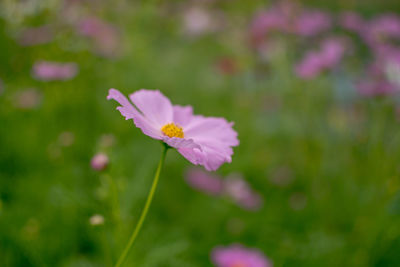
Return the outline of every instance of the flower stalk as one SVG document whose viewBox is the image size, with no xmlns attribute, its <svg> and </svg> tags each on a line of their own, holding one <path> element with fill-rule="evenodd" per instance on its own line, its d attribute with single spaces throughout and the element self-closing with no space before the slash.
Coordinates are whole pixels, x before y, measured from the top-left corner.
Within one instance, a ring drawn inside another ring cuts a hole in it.
<svg viewBox="0 0 400 267">
<path fill-rule="evenodd" d="M 119 267 L 122 265 L 126 258 L 134 242 L 140 231 L 147 214 L 153 198 L 159 179 L 160 174 L 164 163 L 167 151 L 169 147 L 168 145 L 164 144 L 164 148 L 155 174 L 151 188 L 149 193 L 143 210 L 141 214 L 138 222 L 128 242 L 128 243 L 123 251 L 116 264 L 115 267 Z"/>
</svg>

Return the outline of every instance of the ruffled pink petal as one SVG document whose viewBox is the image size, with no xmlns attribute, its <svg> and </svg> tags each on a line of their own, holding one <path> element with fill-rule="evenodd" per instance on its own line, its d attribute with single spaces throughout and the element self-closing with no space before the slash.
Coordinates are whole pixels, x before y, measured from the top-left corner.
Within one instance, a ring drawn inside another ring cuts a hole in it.
<svg viewBox="0 0 400 267">
<path fill-rule="evenodd" d="M 137 91 L 130 95 L 130 98 L 133 103 L 143 115 L 143 116 L 159 129 L 161 129 L 164 125 L 173 121 L 173 108 L 171 103 L 169 99 L 163 95 L 160 91 L 156 90 L 148 90 L 142 89 Z"/>
<path fill-rule="evenodd" d="M 192 138 L 196 143 L 200 142 L 213 143 L 223 144 L 227 146 L 236 146 L 240 143 L 237 137 L 237 132 L 233 130 L 232 125 L 233 127 L 233 122 L 227 122 L 224 118 L 210 117 L 205 117 L 198 115 L 196 117 L 195 115 L 188 126 L 184 128 L 185 138 Z"/>
<path fill-rule="evenodd" d="M 142 130 L 143 133 L 155 139 L 161 140 L 163 136 L 162 135 L 160 128 L 158 128 L 150 121 L 145 118 L 142 114 L 137 111 L 129 101 L 122 93 L 117 90 L 112 88 L 109 91 L 107 98 L 108 100 L 113 99 L 117 101 L 122 106 L 116 107 L 120 112 L 126 119 L 133 119 L 135 125 Z"/>
<path fill-rule="evenodd" d="M 184 106 L 174 105 L 173 108 L 173 122 L 177 124 L 182 127 L 184 127 L 192 120 L 193 114 L 193 108 L 190 106 Z"/>
<path fill-rule="evenodd" d="M 178 152 L 190 162 L 195 165 L 202 165 L 200 164 L 204 161 L 204 157 L 200 150 L 201 149 L 193 148 L 195 149 L 189 148 L 177 148 Z"/>
<path fill-rule="evenodd" d="M 228 122 L 224 119 L 211 117 L 207 118 L 202 116 L 193 116 L 191 122 L 184 128 L 185 138 L 191 139 L 202 148 L 200 149 L 178 149 L 179 152 L 187 159 L 194 164 L 203 165 L 207 170 L 212 171 L 217 170 L 224 162 L 231 162 L 231 157 L 233 153 L 232 146 L 236 146 L 240 143 L 237 138 L 237 133 L 232 129 L 233 123 Z"/>
<path fill-rule="evenodd" d="M 220 144 L 218 148 L 212 145 L 204 143 L 199 143 L 202 150 L 193 150 L 194 155 L 198 160 L 198 164 L 204 166 L 206 170 L 210 171 L 214 171 L 218 169 L 223 163 L 231 163 L 231 157 L 233 153 L 233 149 L 229 147 Z"/>
<path fill-rule="evenodd" d="M 191 139 L 180 138 L 176 137 L 172 137 L 164 136 L 162 140 L 170 146 L 178 149 L 181 148 L 193 149 L 195 148 L 201 150 L 201 147 L 197 144 Z"/>
</svg>

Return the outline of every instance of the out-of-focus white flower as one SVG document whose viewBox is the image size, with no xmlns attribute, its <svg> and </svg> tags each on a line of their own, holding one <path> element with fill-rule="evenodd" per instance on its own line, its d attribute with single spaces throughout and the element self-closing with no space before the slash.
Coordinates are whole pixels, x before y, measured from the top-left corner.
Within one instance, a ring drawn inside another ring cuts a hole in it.
<svg viewBox="0 0 400 267">
<path fill-rule="evenodd" d="M 89 220 L 90 224 L 94 226 L 101 225 L 105 224 L 104 223 L 104 218 L 103 216 L 99 214 L 94 214 L 96 215 L 91 216 Z"/>
<path fill-rule="evenodd" d="M 204 8 L 198 7 L 191 7 L 185 10 L 184 9 L 183 22 L 183 27 L 184 33 L 190 36 L 199 36 L 207 33 L 214 32 L 222 27 L 223 18 L 221 14 L 213 12 Z"/>
<path fill-rule="evenodd" d="M 391 83 L 395 84 L 400 87 L 400 64 L 395 62 L 390 62 L 386 65 L 385 72 L 388 79 Z"/>
</svg>

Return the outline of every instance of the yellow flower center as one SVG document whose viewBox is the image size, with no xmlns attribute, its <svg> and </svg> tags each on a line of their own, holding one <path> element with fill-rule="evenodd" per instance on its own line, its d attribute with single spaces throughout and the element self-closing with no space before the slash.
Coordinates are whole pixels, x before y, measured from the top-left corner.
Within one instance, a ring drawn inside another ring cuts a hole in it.
<svg viewBox="0 0 400 267">
<path fill-rule="evenodd" d="M 161 128 L 161 130 L 166 136 L 171 137 L 184 138 L 184 134 L 183 129 L 179 126 L 173 123 L 169 123 L 165 125 Z"/>
<path fill-rule="evenodd" d="M 233 263 L 234 264 L 230 267 L 246 267 L 247 265 L 241 262 L 237 262 Z"/>
</svg>

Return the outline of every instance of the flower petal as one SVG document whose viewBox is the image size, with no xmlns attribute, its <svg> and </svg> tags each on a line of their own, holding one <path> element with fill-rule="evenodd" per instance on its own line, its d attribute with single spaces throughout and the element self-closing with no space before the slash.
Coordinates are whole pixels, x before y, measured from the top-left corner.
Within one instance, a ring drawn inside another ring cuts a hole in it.
<svg viewBox="0 0 400 267">
<path fill-rule="evenodd" d="M 184 127 L 190 123 L 190 122 L 193 117 L 193 108 L 190 106 L 184 106 L 174 105 L 173 108 L 173 122 L 177 124 L 182 127 Z"/>
<path fill-rule="evenodd" d="M 191 139 L 180 138 L 176 137 L 172 137 L 164 136 L 162 140 L 170 146 L 178 149 L 179 148 L 183 148 L 192 149 L 196 148 L 201 150 L 201 147 L 197 144 Z"/>
<path fill-rule="evenodd" d="M 161 129 L 164 125 L 173 121 L 173 108 L 171 103 L 169 99 L 163 95 L 160 91 L 156 90 L 148 90 L 142 89 L 137 91 L 130 95 L 130 98 L 133 103 L 143 115 L 146 119 L 150 121 L 156 128 Z"/>
<path fill-rule="evenodd" d="M 195 165 L 200 165 L 203 161 L 203 155 L 200 150 L 201 149 L 193 148 L 195 149 L 189 148 L 177 148 L 178 152 L 190 162 Z"/>
<path fill-rule="evenodd" d="M 237 138 L 237 132 L 232 129 L 233 123 L 227 122 L 224 118 L 210 117 L 205 117 L 198 115 L 194 117 L 188 126 L 184 128 L 185 138 L 192 138 L 196 143 L 199 141 L 203 143 L 216 143 L 223 144 L 229 146 L 236 146 L 240 143 Z"/>
<path fill-rule="evenodd" d="M 122 105 L 116 108 L 120 111 L 120 113 L 127 119 L 125 120 L 132 119 L 139 113 L 136 110 L 124 95 L 119 91 L 113 88 L 111 88 L 107 97 L 107 100 L 113 99 L 117 101 L 117 102 Z"/>
<path fill-rule="evenodd" d="M 191 122 L 184 128 L 185 138 L 193 139 L 196 144 L 200 145 L 201 149 L 194 150 L 190 151 L 189 149 L 179 149 L 178 151 L 193 164 L 199 164 L 204 166 L 207 170 L 212 171 L 217 170 L 224 162 L 231 162 L 231 157 L 233 153 L 232 146 L 236 146 L 240 143 L 237 138 L 237 133 L 232 129 L 233 124 L 226 121 L 225 119 L 212 117 L 207 118 L 202 116 L 194 116 Z"/>
<path fill-rule="evenodd" d="M 231 157 L 233 153 L 233 149 L 228 146 L 219 144 L 215 145 L 205 143 L 199 144 L 195 143 L 201 147 L 199 148 L 182 147 L 178 148 L 178 152 L 184 156 L 187 160 L 196 165 L 200 165 L 204 166 L 206 170 L 210 171 L 214 171 L 218 169 L 222 164 L 226 162 L 231 163 Z"/>
<path fill-rule="evenodd" d="M 156 127 L 153 123 L 148 120 L 141 114 L 137 111 L 129 101 L 121 92 L 113 88 L 109 90 L 107 98 L 108 100 L 113 99 L 117 101 L 122 106 L 116 107 L 120 112 L 126 119 L 133 119 L 136 126 L 141 129 L 143 133 L 153 138 L 158 140 L 162 139 L 162 134 L 160 129 Z"/>
</svg>

